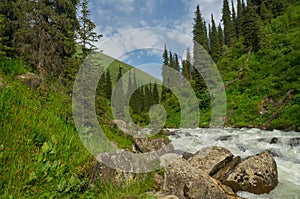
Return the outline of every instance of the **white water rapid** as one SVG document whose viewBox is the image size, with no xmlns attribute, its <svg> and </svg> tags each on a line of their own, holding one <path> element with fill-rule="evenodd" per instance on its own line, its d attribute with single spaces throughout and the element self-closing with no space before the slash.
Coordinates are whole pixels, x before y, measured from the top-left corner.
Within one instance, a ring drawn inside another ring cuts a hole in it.
<svg viewBox="0 0 300 199">
<path fill-rule="evenodd" d="M 249 129 L 245 128 L 239 129 L 230 128 L 218 129 L 203 129 L 199 128 L 197 129 L 168 129 L 171 133 L 170 138 L 176 150 L 186 151 L 193 153 L 202 148 L 208 146 L 221 146 L 226 148 L 232 152 L 235 156 L 239 155 L 243 158 L 260 153 L 265 150 L 269 150 L 276 157 L 274 157 L 277 164 L 279 179 L 279 183 L 277 187 L 268 194 L 258 195 L 252 194 L 245 192 L 238 192 L 238 195 L 248 199 L 300 199 L 300 132 L 285 132 L 277 130 L 271 131 L 266 131 L 258 129 Z M 270 144 L 271 140 L 275 137 L 279 140 L 274 144 Z M 291 140 L 294 138 L 298 138 L 295 143 L 292 147 Z"/>
</svg>

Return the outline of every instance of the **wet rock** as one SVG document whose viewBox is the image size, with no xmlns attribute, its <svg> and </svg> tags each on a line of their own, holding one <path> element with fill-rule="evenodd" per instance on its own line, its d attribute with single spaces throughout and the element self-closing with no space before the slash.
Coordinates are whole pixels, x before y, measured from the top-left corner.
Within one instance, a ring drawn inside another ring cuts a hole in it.
<svg viewBox="0 0 300 199">
<path fill-rule="evenodd" d="M 241 144 L 238 144 L 237 146 L 240 151 L 245 152 L 246 151 L 245 147 Z"/>
<path fill-rule="evenodd" d="M 271 139 L 270 144 L 277 144 L 278 143 L 278 139 L 279 138 L 275 137 Z"/>
<path fill-rule="evenodd" d="M 213 175 L 222 168 L 229 162 L 233 159 L 233 154 L 228 150 L 222 147 L 214 146 L 212 147 L 207 147 L 202 149 L 197 152 L 188 160 L 191 165 L 203 171 L 211 176 Z"/>
<path fill-rule="evenodd" d="M 282 154 L 280 150 L 278 149 L 268 149 L 267 151 L 274 157 L 282 157 Z"/>
<path fill-rule="evenodd" d="M 263 153 L 256 155 L 250 157 L 244 160 L 234 168 L 232 172 L 227 176 L 223 183 L 231 187 L 234 192 L 241 191 L 246 191 L 257 194 L 261 194 L 268 193 L 276 187 L 278 183 L 278 175 L 277 166 L 275 161 L 273 157 L 268 151 L 264 151 Z"/>
<path fill-rule="evenodd" d="M 191 134 L 187 132 L 185 134 L 186 137 L 192 137 L 192 134 Z"/>
<path fill-rule="evenodd" d="M 212 177 L 222 182 L 226 179 L 227 174 L 237 165 L 241 162 L 241 158 L 240 156 L 236 156 L 233 160 L 229 162 L 215 174 Z"/>
<path fill-rule="evenodd" d="M 33 73 L 29 72 L 26 73 L 21 75 L 19 75 L 15 78 L 31 88 L 35 90 L 39 87 L 42 82 L 42 79 L 37 75 Z"/>
<path fill-rule="evenodd" d="M 233 136 L 231 135 L 224 135 L 226 136 L 221 136 L 216 140 L 219 141 L 228 141 L 233 139 Z"/>
<path fill-rule="evenodd" d="M 292 147 L 295 147 L 300 145 L 300 137 L 298 138 L 293 138 L 288 141 L 288 145 Z"/>
<path fill-rule="evenodd" d="M 225 199 L 234 198 L 234 196 L 227 195 L 221 185 L 214 179 L 202 171 L 190 165 L 189 162 L 181 158 L 172 164 L 165 168 L 165 172 L 164 183 L 163 189 L 165 193 L 174 195 L 181 199 L 199 199 L 203 198 L 208 199 Z"/>
<path fill-rule="evenodd" d="M 182 155 L 182 157 L 186 160 L 190 159 L 193 155 L 193 154 L 188 152 L 184 152 Z"/>
<path fill-rule="evenodd" d="M 134 136 L 133 136 L 132 140 L 135 144 L 137 149 L 141 152 L 144 153 L 158 150 L 164 147 L 168 144 L 169 144 L 169 141 L 164 139 L 165 138 L 159 138 L 151 140 L 149 140 L 146 136 L 142 135 L 136 135 Z"/>
</svg>

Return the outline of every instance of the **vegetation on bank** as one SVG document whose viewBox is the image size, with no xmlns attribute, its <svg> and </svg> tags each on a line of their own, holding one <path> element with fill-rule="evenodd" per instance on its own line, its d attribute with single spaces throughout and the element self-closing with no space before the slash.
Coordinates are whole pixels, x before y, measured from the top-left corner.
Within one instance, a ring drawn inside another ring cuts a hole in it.
<svg viewBox="0 0 300 199">
<path fill-rule="evenodd" d="M 111 184 L 101 184 L 93 188 L 88 187 L 89 176 L 94 164 L 94 158 L 84 147 L 76 131 L 72 118 L 71 89 L 78 69 L 88 52 L 95 48 L 91 44 L 101 36 L 93 32 L 95 26 L 88 18 L 87 1 L 81 1 L 82 14 L 80 18 L 76 19 L 76 6 L 80 5 L 80 1 L 59 1 L 56 5 L 52 2 L 15 0 L 13 1 L 0 1 L 0 76 L 7 85 L 0 88 L 0 198 L 9 198 L 152 198 L 144 193 L 156 188 L 151 175 L 142 182 L 133 182 L 125 185 L 121 188 Z M 193 34 L 195 38 L 210 54 L 216 63 L 222 75 L 226 87 L 227 101 L 227 118 L 224 118 L 226 125 L 240 127 L 246 126 L 271 129 L 300 130 L 300 50 L 300 3 L 292 0 L 276 1 L 252 1 L 247 4 L 238 1 L 236 14 L 226 0 L 224 0 L 223 26 L 214 24 L 213 15 L 211 29 L 207 29 L 202 17 L 200 7 L 196 8 Z M 130 101 L 130 110 L 134 121 L 144 126 L 150 122 L 149 111 L 150 106 L 159 102 L 166 108 L 168 115 L 165 127 L 179 127 L 181 112 L 177 97 L 167 89 L 156 85 L 156 80 L 143 74 L 141 78 L 152 83 L 136 90 Z M 131 149 L 132 143 L 131 138 L 111 125 L 112 115 L 110 100 L 111 96 L 111 89 L 125 72 L 132 67 L 116 60 L 100 80 L 97 92 L 96 105 L 98 118 L 107 137 L 121 148 Z M 179 64 L 177 55 L 166 50 L 163 58 L 164 64 L 178 70 L 189 80 L 195 91 L 198 98 L 201 112 L 200 125 L 205 128 L 209 124 L 211 107 L 209 95 L 200 75 L 192 71 L 191 56 Z M 37 73 L 44 82 L 35 91 L 15 79 L 17 75 L 29 72 Z M 129 85 L 123 88 L 125 96 L 137 80 L 132 73 L 131 78 L 125 85 Z M 21 18 L 25 13 L 29 13 L 26 18 Z M 34 22 L 42 16 L 40 23 Z M 31 43 L 32 38 L 39 38 Z M 30 12 L 37 9 L 38 13 Z M 58 23 L 63 20 L 65 24 Z"/>
</svg>

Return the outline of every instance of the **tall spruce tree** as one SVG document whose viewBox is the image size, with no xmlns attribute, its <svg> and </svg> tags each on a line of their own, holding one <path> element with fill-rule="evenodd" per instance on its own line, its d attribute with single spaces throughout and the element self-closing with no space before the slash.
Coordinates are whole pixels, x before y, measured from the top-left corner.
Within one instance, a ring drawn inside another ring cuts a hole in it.
<svg viewBox="0 0 300 199">
<path fill-rule="evenodd" d="M 191 71 L 192 65 L 191 60 L 191 56 L 189 48 L 187 48 L 186 53 L 186 60 L 182 60 L 182 74 L 185 79 L 189 81 L 191 81 Z"/>
<path fill-rule="evenodd" d="M 109 69 L 108 69 L 105 76 L 105 96 L 107 99 L 111 99 L 112 93 L 112 84 L 111 77 Z"/>
<path fill-rule="evenodd" d="M 193 37 L 194 41 L 201 45 L 207 52 L 209 50 L 208 45 L 207 31 L 204 19 L 202 18 L 200 10 L 199 5 L 198 5 L 194 14 L 195 14 L 193 30 Z M 195 52 L 196 54 L 198 53 L 196 52 Z"/>
<path fill-rule="evenodd" d="M 164 47 L 163 58 L 162 75 L 163 81 L 163 85 L 167 85 L 169 84 L 170 77 L 170 73 L 169 68 L 168 68 L 170 64 L 169 59 L 168 53 L 166 45 Z M 162 94 L 161 92 L 162 98 L 162 100 L 165 100 L 167 96 L 167 93 L 169 93 L 169 89 L 168 89 L 164 86 L 162 88 Z"/>
<path fill-rule="evenodd" d="M 238 27 L 237 14 L 236 14 L 234 5 L 233 0 L 231 2 L 232 17 L 232 19 L 233 27 L 235 32 L 235 36 L 237 39 L 239 34 L 238 31 Z"/>
<path fill-rule="evenodd" d="M 238 39 L 241 35 L 242 30 L 242 26 L 244 18 L 244 14 L 241 0 L 237 0 L 237 37 Z"/>
<path fill-rule="evenodd" d="M 213 60 L 216 62 L 221 55 L 220 48 L 220 42 L 217 28 L 215 24 L 214 18 L 213 17 L 213 13 L 211 16 L 211 22 L 212 24 L 210 34 L 210 54 Z"/>
<path fill-rule="evenodd" d="M 90 20 L 90 12 L 88 7 L 89 1 L 90 0 L 82 0 L 80 4 L 81 9 L 80 12 L 79 20 L 80 24 L 80 28 L 78 32 L 79 39 L 79 43 L 85 56 L 86 55 L 92 50 L 96 50 L 96 46 L 94 44 L 94 42 L 96 42 L 103 36 L 94 32 L 94 30 L 96 27 L 94 23 Z"/>
<path fill-rule="evenodd" d="M 259 49 L 259 38 L 260 24 L 260 18 L 257 13 L 256 10 L 255 6 L 250 3 L 250 1 L 249 1 L 247 6 L 247 10 L 246 15 L 243 26 L 243 33 L 245 38 L 244 43 L 250 49 L 254 51 L 260 50 Z"/>
<path fill-rule="evenodd" d="M 153 94 L 153 104 L 159 104 L 160 103 L 160 99 L 158 89 L 157 83 L 155 82 L 154 84 L 152 94 L 153 92 L 152 96 Z"/>
<path fill-rule="evenodd" d="M 235 33 L 232 20 L 231 13 L 228 2 L 228 0 L 224 0 L 223 2 L 222 19 L 224 27 L 224 38 L 225 44 L 229 47 L 231 47 L 233 45 L 234 41 L 234 37 Z"/>
<path fill-rule="evenodd" d="M 224 42 L 224 37 L 222 28 L 221 24 L 219 24 L 218 29 L 218 35 L 220 47 L 219 45 L 220 48 L 219 51 L 222 56 L 223 52 L 223 48 Z"/>
<path fill-rule="evenodd" d="M 75 33 L 79 26 L 76 16 L 76 8 L 78 1 L 71 0 L 61 1 L 42 1 L 20 0 L 16 0 L 13 10 L 14 16 L 13 22 L 16 28 L 13 31 L 13 46 L 18 56 L 20 56 L 24 61 L 33 66 L 41 77 L 49 77 L 52 75 L 50 74 L 59 75 L 63 73 L 68 59 L 70 59 L 76 50 L 74 37 Z"/>
</svg>

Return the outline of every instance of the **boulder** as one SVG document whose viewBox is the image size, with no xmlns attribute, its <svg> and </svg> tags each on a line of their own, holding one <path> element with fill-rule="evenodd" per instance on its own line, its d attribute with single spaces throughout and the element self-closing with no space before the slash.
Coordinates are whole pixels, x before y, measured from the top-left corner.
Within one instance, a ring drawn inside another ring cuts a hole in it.
<svg viewBox="0 0 300 199">
<path fill-rule="evenodd" d="M 241 191 L 245 191 L 250 192 L 256 194 L 261 194 L 268 193 L 276 187 L 278 183 L 278 177 L 277 166 L 275 161 L 273 157 L 267 150 L 262 153 L 257 155 L 251 156 L 244 160 L 233 169 L 227 176 L 223 183 L 224 184 L 230 186 L 234 192 Z"/>
<path fill-rule="evenodd" d="M 168 145 L 169 141 L 164 139 L 165 138 L 158 138 L 151 140 L 149 139 L 145 136 L 141 134 L 142 135 L 137 135 L 133 136 L 132 140 L 135 144 L 137 149 L 141 152 L 143 153 L 155 151 L 160 149 Z"/>
<path fill-rule="evenodd" d="M 235 156 L 237 157 L 234 157 L 232 161 L 229 162 L 222 168 L 218 171 L 217 172 L 217 173 L 212 176 L 214 178 L 222 182 L 224 181 L 228 173 L 237 165 L 241 162 L 241 157 L 239 156 Z"/>
<path fill-rule="evenodd" d="M 212 176 L 215 174 L 228 163 L 233 159 L 233 154 L 228 150 L 222 147 L 214 146 L 212 147 L 207 147 L 202 149 L 197 152 L 188 160 L 190 164 L 194 167 L 199 169 Z"/>
<path fill-rule="evenodd" d="M 226 193 L 220 183 L 216 180 L 212 178 L 204 172 L 192 166 L 186 159 L 180 158 L 165 168 L 163 189 L 164 193 L 174 195 L 181 199 L 198 199 L 202 198 L 209 199 L 224 199 L 235 198 L 235 195 L 231 196 Z"/>
<path fill-rule="evenodd" d="M 39 87 L 42 82 L 42 79 L 37 75 L 33 73 L 29 72 L 26 73 L 21 75 L 19 75 L 15 78 L 31 88 L 35 90 Z"/>
<path fill-rule="evenodd" d="M 270 144 L 277 144 L 278 142 L 278 138 L 277 137 L 273 137 L 270 142 Z"/>
<path fill-rule="evenodd" d="M 296 138 L 292 138 L 288 141 L 288 145 L 292 147 L 295 147 L 300 145 L 300 137 Z"/>
</svg>

